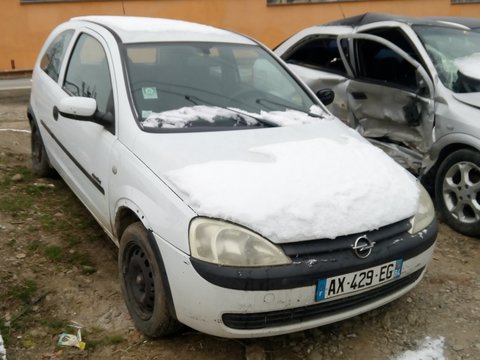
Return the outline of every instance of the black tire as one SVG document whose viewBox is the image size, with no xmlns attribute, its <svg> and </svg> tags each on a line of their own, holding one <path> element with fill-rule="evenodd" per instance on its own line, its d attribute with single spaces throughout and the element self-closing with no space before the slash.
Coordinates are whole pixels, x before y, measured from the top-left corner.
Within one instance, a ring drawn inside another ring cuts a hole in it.
<svg viewBox="0 0 480 360">
<path fill-rule="evenodd" d="M 462 149 L 452 153 L 444 159 L 439 168 L 435 181 L 435 196 L 438 209 L 441 213 L 443 220 L 455 230 L 463 234 L 470 236 L 480 236 L 480 153 L 476 151 L 468 149 Z"/>
<path fill-rule="evenodd" d="M 164 336 L 174 333 L 180 329 L 180 323 L 169 313 L 168 298 L 160 267 L 154 252 L 149 243 L 147 231 L 139 221 L 128 226 L 122 236 L 120 244 L 118 265 L 119 269 L 121 289 L 129 312 L 137 328 L 145 335 L 152 338 Z"/>
<path fill-rule="evenodd" d="M 46 152 L 41 135 L 36 122 L 32 120 L 30 124 L 31 126 L 31 149 L 32 171 L 34 174 L 40 177 L 52 177 L 55 175 L 55 171 L 50 165 L 47 153 Z"/>
</svg>

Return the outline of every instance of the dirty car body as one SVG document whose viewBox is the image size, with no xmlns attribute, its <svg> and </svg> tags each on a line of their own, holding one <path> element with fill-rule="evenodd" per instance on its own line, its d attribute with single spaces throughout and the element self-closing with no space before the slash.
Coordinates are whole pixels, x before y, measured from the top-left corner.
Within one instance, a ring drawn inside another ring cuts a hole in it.
<svg viewBox="0 0 480 360">
<path fill-rule="evenodd" d="M 329 113 L 308 88 L 269 50 L 247 37 L 206 26 L 170 20 L 120 17 L 83 17 L 59 25 L 48 38 L 35 65 L 28 114 L 32 130 L 32 160 L 35 173 L 45 176 L 55 168 L 119 248 L 119 270 L 122 292 L 135 325 L 148 336 L 161 336 L 175 332 L 181 323 L 206 333 L 227 337 L 256 337 L 289 333 L 345 319 L 390 302 L 413 288 L 422 278 L 433 251 L 437 230 L 431 200 L 423 187 L 408 172 Z"/>
<path fill-rule="evenodd" d="M 437 205 L 444 218 L 454 229 L 465 234 L 476 236 L 480 235 L 480 130 L 478 123 L 480 100 L 480 74 L 477 70 L 480 63 L 480 36 L 478 19 L 446 17 L 414 18 L 383 14 L 369 13 L 306 29 L 288 39 L 275 50 L 304 81 L 316 92 L 321 89 L 330 88 L 335 91 L 335 101 L 328 106 L 331 112 L 385 151 L 404 167 L 416 174 L 435 196 Z"/>
</svg>

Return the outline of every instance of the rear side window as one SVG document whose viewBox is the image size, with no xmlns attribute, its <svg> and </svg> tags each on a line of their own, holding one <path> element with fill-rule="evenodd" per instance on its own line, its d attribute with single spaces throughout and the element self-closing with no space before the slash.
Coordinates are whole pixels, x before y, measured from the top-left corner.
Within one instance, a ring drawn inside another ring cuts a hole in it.
<svg viewBox="0 0 480 360">
<path fill-rule="evenodd" d="M 73 30 L 68 30 L 61 33 L 55 38 L 47 49 L 41 60 L 40 66 L 42 70 L 46 72 L 54 81 L 58 81 L 60 71 L 63 61 L 66 49 L 71 39 L 74 32 Z"/>
<path fill-rule="evenodd" d="M 83 33 L 79 38 L 72 53 L 68 66 L 63 87 L 68 93 L 74 96 L 89 97 L 96 99 L 98 111 L 105 113 L 110 112 L 113 116 L 113 96 L 111 78 L 106 54 L 102 46 L 96 39 L 91 36 Z"/>
<path fill-rule="evenodd" d="M 283 59 L 289 63 L 296 64 L 313 68 L 345 75 L 346 71 L 338 49 L 336 37 L 321 37 L 316 36 L 312 37 L 308 37 L 302 40 L 290 51 L 283 56 Z"/>
</svg>

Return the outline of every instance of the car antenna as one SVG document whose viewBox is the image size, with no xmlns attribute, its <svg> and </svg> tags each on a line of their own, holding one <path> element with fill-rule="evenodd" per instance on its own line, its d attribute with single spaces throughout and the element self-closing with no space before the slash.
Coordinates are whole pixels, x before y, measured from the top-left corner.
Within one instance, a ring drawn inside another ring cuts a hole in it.
<svg viewBox="0 0 480 360">
<path fill-rule="evenodd" d="M 338 5 L 343 18 L 344 19 L 346 18 L 345 14 L 343 10 L 343 7 L 341 3 L 338 4 Z"/>
</svg>

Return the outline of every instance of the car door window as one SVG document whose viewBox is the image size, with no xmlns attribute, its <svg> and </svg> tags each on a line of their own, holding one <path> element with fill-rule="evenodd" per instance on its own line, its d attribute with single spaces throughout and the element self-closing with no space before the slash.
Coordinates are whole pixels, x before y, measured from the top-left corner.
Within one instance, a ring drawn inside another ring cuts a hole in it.
<svg viewBox="0 0 480 360">
<path fill-rule="evenodd" d="M 66 49 L 71 39 L 74 32 L 73 30 L 68 30 L 61 33 L 55 38 L 47 49 L 42 57 L 40 64 L 41 69 L 50 77 L 55 81 L 58 81 L 60 71 Z"/>
<path fill-rule="evenodd" d="M 364 39 L 356 40 L 358 55 L 359 69 L 359 77 L 368 80 L 372 80 L 376 82 L 380 82 L 388 86 L 398 87 L 413 91 L 417 91 L 418 89 L 416 69 L 405 59 L 396 52 L 383 44 L 373 41 Z"/>
<path fill-rule="evenodd" d="M 422 64 L 422 59 L 419 55 L 412 43 L 404 32 L 401 29 L 393 27 L 395 28 L 378 28 L 363 32 L 365 33 L 378 36 L 392 43 L 397 46 L 408 54 L 417 61 Z"/>
<path fill-rule="evenodd" d="M 303 39 L 287 53 L 282 58 L 289 63 L 305 66 L 339 74 L 346 75 L 346 70 L 340 56 L 336 39 L 334 36 L 322 37 L 315 36 Z"/>
<path fill-rule="evenodd" d="M 81 34 L 77 41 L 69 62 L 63 87 L 72 96 L 88 97 L 96 99 L 97 103 L 97 110 L 101 113 L 107 114 L 108 113 L 114 113 L 112 84 L 108 62 L 105 51 L 99 41 L 87 34 Z"/>
</svg>

